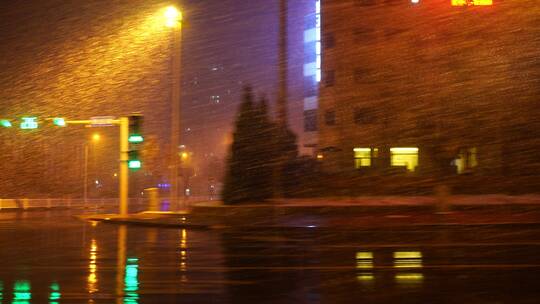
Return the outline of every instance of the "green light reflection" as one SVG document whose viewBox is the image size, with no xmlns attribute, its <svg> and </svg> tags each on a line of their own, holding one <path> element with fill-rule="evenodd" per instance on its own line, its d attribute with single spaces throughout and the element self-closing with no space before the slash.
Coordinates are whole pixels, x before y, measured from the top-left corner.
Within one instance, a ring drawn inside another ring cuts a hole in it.
<svg viewBox="0 0 540 304">
<path fill-rule="evenodd" d="M 139 296 L 137 292 L 139 288 L 138 273 L 138 258 L 128 258 L 125 269 L 124 290 L 125 294 L 124 299 L 124 303 L 128 304 L 137 304 L 138 302 Z"/>
<path fill-rule="evenodd" d="M 30 291 L 31 290 L 31 286 L 29 281 L 21 280 L 20 281 L 16 281 L 14 284 L 14 288 L 12 304 L 29 304 L 32 297 L 32 295 Z"/>
<path fill-rule="evenodd" d="M 50 285 L 50 287 L 51 291 L 49 297 L 49 304 L 59 304 L 59 301 L 61 297 L 60 288 L 58 283 L 55 282 Z"/>
</svg>

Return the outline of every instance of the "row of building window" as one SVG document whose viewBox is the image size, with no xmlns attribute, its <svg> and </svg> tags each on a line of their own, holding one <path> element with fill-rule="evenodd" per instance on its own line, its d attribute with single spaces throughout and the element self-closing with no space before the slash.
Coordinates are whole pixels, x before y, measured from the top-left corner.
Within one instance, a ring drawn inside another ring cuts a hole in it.
<svg viewBox="0 0 540 304">
<path fill-rule="evenodd" d="M 416 147 L 395 147 L 390 149 L 390 165 L 394 167 L 404 167 L 408 171 L 414 172 L 418 164 L 418 153 L 419 149 Z M 374 159 L 378 158 L 379 153 L 378 148 L 366 148 L 358 147 L 353 149 L 354 153 L 355 168 L 359 169 L 365 167 L 371 167 Z"/>
<path fill-rule="evenodd" d="M 369 69 L 365 68 L 354 68 L 353 73 L 354 81 L 357 83 L 372 83 L 373 81 L 373 71 Z M 335 71 L 333 70 L 329 70 L 325 72 L 324 79 L 323 78 L 325 87 L 331 87 L 335 85 L 336 78 L 335 75 Z"/>
<path fill-rule="evenodd" d="M 418 159 L 419 149 L 416 147 L 394 147 L 390 149 L 390 165 L 393 167 L 402 167 L 410 172 L 414 172 L 418 165 Z M 475 168 L 478 164 L 477 157 L 477 149 L 474 147 L 461 148 L 451 165 L 456 166 L 456 172 L 460 174 L 469 172 Z M 373 148 L 357 147 L 353 149 L 354 153 L 354 165 L 356 169 L 359 169 L 372 166 L 375 161 L 379 156 L 379 152 L 378 148 Z"/>
<path fill-rule="evenodd" d="M 353 114 L 353 119 L 356 124 L 361 125 L 368 124 L 372 124 L 376 122 L 376 112 L 368 108 L 355 108 Z M 328 110 L 324 112 L 324 121 L 327 126 L 332 126 L 336 125 L 336 114 L 334 110 Z"/>
<path fill-rule="evenodd" d="M 359 29 L 354 29 L 352 33 L 353 33 L 353 38 L 356 43 L 376 42 L 376 40 L 389 40 L 394 38 L 398 35 L 406 33 L 410 29 L 404 28 L 387 28 L 383 29 L 365 28 Z M 333 49 L 336 45 L 336 39 L 333 33 L 328 33 L 324 35 L 323 45 L 325 49 Z"/>
<path fill-rule="evenodd" d="M 355 0 L 355 4 L 359 6 L 365 6 L 386 5 L 390 5 L 411 4 L 416 5 L 423 1 L 419 0 Z M 493 0 L 447 0 L 453 6 L 489 6 L 493 5 Z"/>
</svg>

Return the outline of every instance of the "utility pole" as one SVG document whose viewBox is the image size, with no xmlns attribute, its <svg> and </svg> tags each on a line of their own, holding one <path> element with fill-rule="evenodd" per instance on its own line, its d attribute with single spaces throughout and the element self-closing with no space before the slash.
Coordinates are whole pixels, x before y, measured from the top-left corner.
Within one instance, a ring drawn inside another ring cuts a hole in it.
<svg viewBox="0 0 540 304">
<path fill-rule="evenodd" d="M 83 188 L 83 197 L 84 201 L 83 202 L 85 207 L 87 203 L 88 191 L 88 160 L 89 148 L 87 143 L 85 143 L 84 146 L 84 169 Z"/>
<path fill-rule="evenodd" d="M 110 116 L 103 116 L 101 117 L 94 117 L 89 120 L 69 120 L 65 121 L 65 124 L 79 124 L 100 126 L 119 125 L 120 129 L 120 134 L 119 157 L 120 163 L 119 186 L 119 213 L 121 217 L 126 217 L 128 213 L 128 197 L 129 193 L 128 188 L 129 172 L 128 168 L 129 156 L 129 128 L 130 117 L 121 117 L 117 120 Z M 88 154 L 87 145 L 85 147 L 85 157 Z M 87 194 L 86 186 L 85 189 L 85 198 Z M 87 185 L 87 180 L 85 177 L 85 185 Z"/>
<path fill-rule="evenodd" d="M 287 91 L 287 71 L 288 67 L 287 60 L 287 14 L 287 0 L 280 0 L 279 15 L 280 22 L 279 37 L 279 80 L 278 107 L 278 121 L 282 127 L 287 127 L 287 100 L 288 96 Z"/>
<path fill-rule="evenodd" d="M 121 217 L 126 217 L 128 213 L 128 193 L 129 195 L 128 186 L 128 177 L 129 173 L 128 169 L 129 151 L 129 143 L 128 139 L 129 129 L 129 121 L 128 117 L 122 117 L 119 119 L 120 123 L 120 166 L 119 183 L 120 201 L 120 205 L 119 212 Z"/>
<path fill-rule="evenodd" d="M 287 4 L 288 6 L 287 0 L 280 0 L 279 5 L 279 35 L 278 39 L 279 43 L 279 51 L 278 64 L 279 76 L 278 74 L 279 87 L 277 103 L 278 138 L 279 144 L 284 140 L 281 136 L 285 136 L 288 124 L 287 109 L 287 71 L 288 67 L 287 62 Z M 275 158 L 275 163 L 273 171 L 274 196 L 277 198 L 283 198 L 283 195 L 281 187 L 283 177 L 282 173 L 285 161 L 284 151 L 279 151 L 282 153 Z"/>
<path fill-rule="evenodd" d="M 181 107 L 181 98 L 180 94 L 181 78 L 181 48 L 182 34 L 181 23 L 180 26 L 171 31 L 172 37 L 172 82 L 171 105 L 171 126 L 170 177 L 170 206 L 178 210 L 180 206 L 178 200 L 178 187 L 179 162 L 178 150 L 180 142 L 181 125 L 180 121 Z"/>
</svg>

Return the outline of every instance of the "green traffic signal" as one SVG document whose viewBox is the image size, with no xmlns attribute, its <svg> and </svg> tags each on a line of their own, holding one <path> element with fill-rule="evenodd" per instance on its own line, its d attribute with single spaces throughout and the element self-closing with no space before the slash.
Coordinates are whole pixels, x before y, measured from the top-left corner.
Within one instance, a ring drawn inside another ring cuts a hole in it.
<svg viewBox="0 0 540 304">
<path fill-rule="evenodd" d="M 140 160 L 129 160 L 128 163 L 128 168 L 131 169 L 140 169 L 142 166 L 142 164 Z"/>
<path fill-rule="evenodd" d="M 141 168 L 142 167 L 142 163 L 139 156 L 139 152 L 135 150 L 133 150 L 128 152 L 128 168 L 131 169 L 136 170 Z"/>
<path fill-rule="evenodd" d="M 3 127 L 8 128 L 12 127 L 12 123 L 8 120 L 6 119 L 1 119 L 0 121 L 0 125 Z"/>
<path fill-rule="evenodd" d="M 129 136 L 128 141 L 131 143 L 140 143 L 144 141 L 144 140 L 143 136 L 135 134 L 133 134 Z"/>
</svg>

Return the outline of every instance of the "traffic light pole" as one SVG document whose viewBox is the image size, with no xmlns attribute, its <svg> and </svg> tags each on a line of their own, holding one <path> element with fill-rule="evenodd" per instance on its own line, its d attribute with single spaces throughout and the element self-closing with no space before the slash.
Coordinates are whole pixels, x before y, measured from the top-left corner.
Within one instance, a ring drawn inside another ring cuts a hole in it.
<svg viewBox="0 0 540 304">
<path fill-rule="evenodd" d="M 119 213 L 121 217 L 126 217 L 128 213 L 129 177 L 128 163 L 129 159 L 129 117 L 121 117 L 118 119 L 107 119 L 107 121 L 101 122 L 105 125 L 119 125 L 120 129 L 120 163 L 119 186 Z M 67 120 L 65 124 L 80 124 L 89 125 L 96 122 L 92 120 Z M 86 199 L 86 187 L 85 189 L 85 201 Z M 85 179 L 85 186 L 87 182 Z"/>
<path fill-rule="evenodd" d="M 129 189 L 128 176 L 129 178 L 128 164 L 129 154 L 128 156 L 129 148 L 129 143 L 128 139 L 129 135 L 129 121 L 128 117 L 122 117 L 118 120 L 120 120 L 120 163 L 119 186 L 119 197 L 120 201 L 119 212 L 121 217 L 126 217 L 128 213 L 128 199 Z"/>
</svg>

